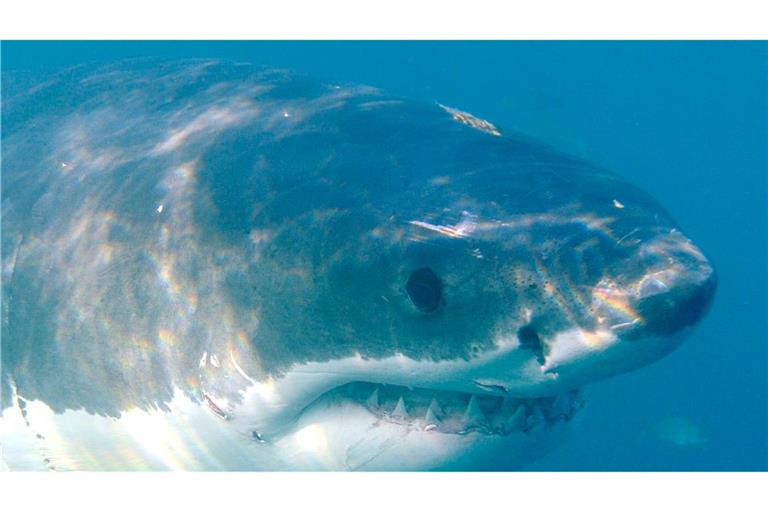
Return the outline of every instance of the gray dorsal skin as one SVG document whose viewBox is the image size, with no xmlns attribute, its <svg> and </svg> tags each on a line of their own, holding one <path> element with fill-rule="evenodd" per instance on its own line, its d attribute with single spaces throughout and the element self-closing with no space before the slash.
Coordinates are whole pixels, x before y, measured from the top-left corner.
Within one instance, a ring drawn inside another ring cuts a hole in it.
<svg viewBox="0 0 768 512">
<path fill-rule="evenodd" d="M 238 64 L 203 61 L 168 62 L 139 61 L 94 68 L 80 67 L 43 79 L 3 75 L 2 269 L 2 408 L 17 396 L 46 403 L 56 414 L 72 409 L 115 418 L 128 409 L 167 410 L 176 389 L 198 404 L 211 396 L 235 409 L 253 382 L 277 381 L 298 367 L 357 358 L 372 364 L 399 356 L 415 363 L 472 363 L 507 342 L 516 344 L 516 378 L 489 374 L 486 385 L 516 396 L 546 396 L 647 363 L 674 348 L 679 335 L 703 315 L 714 289 L 714 272 L 654 199 L 605 170 L 452 108 L 391 97 L 370 87 L 320 84 L 300 76 Z M 619 351 L 589 366 L 566 333 L 615 334 L 631 356 Z M 428 312 L 418 309 L 417 288 L 436 306 Z M 406 286 L 417 269 L 429 269 L 441 288 L 437 293 L 426 272 Z M 391 378 L 392 384 L 410 384 L 404 374 Z M 528 382 L 523 366 L 540 372 Z M 448 388 L 466 391 L 464 385 L 450 382 Z"/>
</svg>

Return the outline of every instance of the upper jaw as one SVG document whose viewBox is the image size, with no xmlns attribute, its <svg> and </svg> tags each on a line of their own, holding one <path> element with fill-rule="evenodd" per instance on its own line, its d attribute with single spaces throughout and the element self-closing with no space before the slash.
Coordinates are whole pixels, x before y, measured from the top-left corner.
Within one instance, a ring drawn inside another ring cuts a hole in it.
<svg viewBox="0 0 768 512">
<path fill-rule="evenodd" d="M 262 382 L 254 382 L 244 391 L 242 401 L 227 412 L 232 424 L 246 431 L 255 430 L 265 437 L 278 436 L 321 396 L 332 393 L 353 382 L 365 382 L 410 390 L 423 389 L 436 393 L 484 397 L 498 396 L 535 397 L 552 396 L 571 388 L 551 388 L 552 376 L 544 375 L 539 364 L 529 351 L 502 347 L 493 353 L 486 354 L 471 361 L 460 360 L 442 361 L 417 361 L 398 355 L 378 360 L 372 360 L 354 357 L 325 362 L 314 362 L 297 365 L 285 373 Z M 504 387 L 492 388 L 489 376 L 510 375 L 512 380 L 505 380 Z"/>
<path fill-rule="evenodd" d="M 580 395 L 576 390 L 551 397 L 522 399 L 484 394 L 465 393 L 433 389 L 386 385 L 369 382 L 353 382 L 330 391 L 317 401 L 346 401 L 358 404 L 366 409 L 380 421 L 398 424 L 407 429 L 445 434 L 464 435 L 475 433 L 483 435 L 508 435 L 571 420 L 583 404 Z"/>
<path fill-rule="evenodd" d="M 543 359 L 521 345 L 516 335 L 496 340 L 496 348 L 471 359 L 435 361 L 415 360 L 396 354 L 382 359 L 370 359 L 357 355 L 325 362 L 312 362 L 296 365 L 285 373 L 251 385 L 245 392 L 241 403 L 228 413 L 234 423 L 241 423 L 245 429 L 254 426 L 262 432 L 278 432 L 300 415 L 302 411 L 320 396 L 336 388 L 356 381 L 475 394 L 534 398 L 557 395 L 592 381 L 629 370 L 658 358 L 672 349 L 709 306 L 715 287 L 715 278 L 710 266 L 702 265 L 694 271 L 649 274 L 632 287 L 619 287 L 607 282 L 598 283 L 593 292 L 593 307 L 597 324 L 591 331 L 574 327 L 542 340 Z M 676 318 L 684 319 L 676 325 Z"/>
</svg>

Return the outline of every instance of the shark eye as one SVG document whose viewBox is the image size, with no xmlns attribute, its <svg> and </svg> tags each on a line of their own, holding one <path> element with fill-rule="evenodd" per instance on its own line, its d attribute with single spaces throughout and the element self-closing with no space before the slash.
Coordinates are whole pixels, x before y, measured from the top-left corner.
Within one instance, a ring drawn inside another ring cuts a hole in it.
<svg viewBox="0 0 768 512">
<path fill-rule="evenodd" d="M 433 271 L 427 267 L 422 267 L 412 272 L 406 284 L 406 291 L 411 301 L 417 309 L 425 313 L 431 313 L 438 309 L 442 302 L 442 290 L 443 286 L 441 281 Z"/>
</svg>

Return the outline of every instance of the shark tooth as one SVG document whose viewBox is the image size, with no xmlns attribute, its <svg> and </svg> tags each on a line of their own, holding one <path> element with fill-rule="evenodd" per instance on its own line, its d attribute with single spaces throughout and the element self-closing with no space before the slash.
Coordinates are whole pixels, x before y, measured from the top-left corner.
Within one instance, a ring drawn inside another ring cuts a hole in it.
<svg viewBox="0 0 768 512">
<path fill-rule="evenodd" d="M 368 408 L 373 409 L 378 409 L 379 405 L 379 389 L 380 388 L 376 387 L 367 399 L 365 403 Z"/>
<path fill-rule="evenodd" d="M 517 404 L 505 403 L 504 408 L 509 411 L 512 411 L 502 423 L 504 431 L 506 432 L 523 431 L 526 425 L 526 407 L 522 404 Z"/>
<path fill-rule="evenodd" d="M 525 430 L 528 431 L 544 424 L 546 420 L 542 410 L 539 405 L 534 405 L 531 413 L 527 415 L 526 420 L 526 425 Z"/>
<path fill-rule="evenodd" d="M 485 416 L 480 407 L 475 395 L 471 395 L 467 408 L 463 417 L 463 421 L 466 427 L 474 426 L 478 426 L 486 422 Z"/>
<path fill-rule="evenodd" d="M 434 414 L 435 415 L 439 417 L 443 417 L 445 416 L 445 412 L 444 411 L 437 401 L 436 398 L 433 397 L 428 407 L 428 410 L 432 409 L 431 410 Z"/>
<path fill-rule="evenodd" d="M 571 407 L 570 401 L 565 394 L 560 394 L 562 395 L 557 395 L 555 399 L 549 408 L 549 413 L 547 416 L 553 418 L 563 416 L 567 416 L 570 411 Z"/>
<path fill-rule="evenodd" d="M 425 414 L 424 421 L 428 426 L 433 425 L 436 427 L 440 422 L 440 420 L 437 414 L 433 408 L 431 403 Z M 425 429 L 426 431 L 426 426 Z"/>
<path fill-rule="evenodd" d="M 392 418 L 393 417 L 404 419 L 408 419 L 408 413 L 405 407 L 404 400 L 402 396 L 400 396 L 396 405 L 394 409 L 391 414 Z"/>
</svg>

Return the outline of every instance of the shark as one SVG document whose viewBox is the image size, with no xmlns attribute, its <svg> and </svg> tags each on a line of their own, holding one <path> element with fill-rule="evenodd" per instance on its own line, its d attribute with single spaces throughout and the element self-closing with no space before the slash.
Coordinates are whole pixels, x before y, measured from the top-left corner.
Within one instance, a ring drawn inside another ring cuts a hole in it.
<svg viewBox="0 0 768 512">
<path fill-rule="evenodd" d="M 712 265 L 656 200 L 615 173 L 451 106 L 404 99 L 365 85 L 320 82 L 297 73 L 230 61 L 149 59 L 85 65 L 49 73 L 3 74 L 2 121 L 2 304 L 0 464 L 8 469 L 171 470 L 510 470 L 525 467 L 562 441 L 585 405 L 584 386 L 653 363 L 678 347 L 708 311 L 718 282 Z"/>
</svg>

